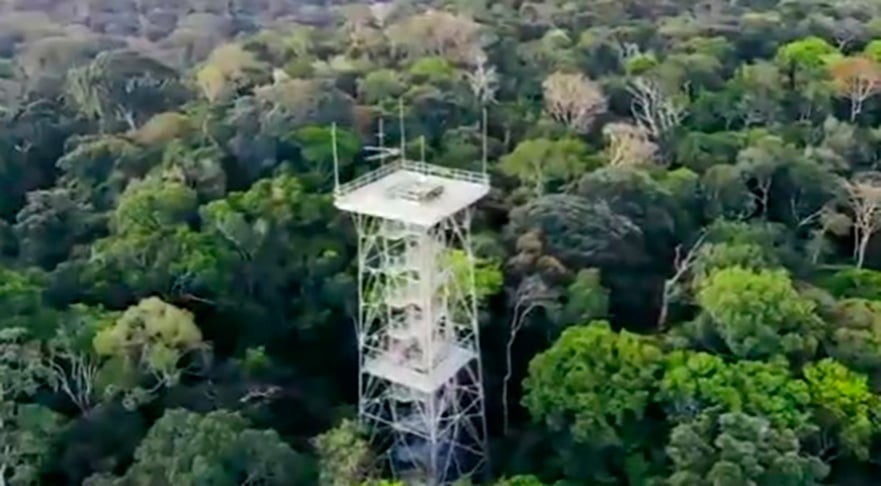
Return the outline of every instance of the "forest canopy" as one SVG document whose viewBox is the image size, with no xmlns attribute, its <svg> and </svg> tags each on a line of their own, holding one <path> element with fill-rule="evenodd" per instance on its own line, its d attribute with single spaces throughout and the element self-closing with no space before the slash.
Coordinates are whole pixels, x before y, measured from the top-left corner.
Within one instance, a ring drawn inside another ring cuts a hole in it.
<svg viewBox="0 0 881 486">
<path fill-rule="evenodd" d="M 491 467 L 462 483 L 516 486 L 624 485 L 874 485 L 881 469 L 881 0 L 543 0 L 395 0 L 379 3 L 338 0 L 0 0 L 0 485 L 172 486 L 227 485 L 377 486 L 398 484 L 374 461 L 380 453 L 357 421 L 357 241 L 351 220 L 333 206 L 334 166 L 346 181 L 378 167 L 365 148 L 376 143 L 381 120 L 386 143 L 406 138 L 405 154 L 447 167 L 489 172 L 493 190 L 476 208 L 473 237 Z M 463 255 L 454 253 L 449 265 L 461 269 Z"/>
</svg>

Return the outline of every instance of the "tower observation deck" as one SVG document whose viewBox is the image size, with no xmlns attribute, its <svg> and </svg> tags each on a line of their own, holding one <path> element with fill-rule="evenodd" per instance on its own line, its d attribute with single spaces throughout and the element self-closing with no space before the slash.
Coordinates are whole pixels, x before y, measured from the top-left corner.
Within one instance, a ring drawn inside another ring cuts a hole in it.
<svg viewBox="0 0 881 486">
<path fill-rule="evenodd" d="M 358 336 L 360 363 L 359 378 L 359 417 L 392 474 L 409 485 L 445 485 L 482 469 L 486 460 L 486 432 L 484 395 L 478 344 L 477 302 L 475 293 L 470 228 L 474 204 L 490 191 L 487 174 L 447 168 L 405 158 L 399 150 L 394 161 L 334 189 L 335 207 L 352 214 L 358 232 L 359 294 Z M 451 254 L 463 255 L 471 265 L 451 265 Z"/>
</svg>

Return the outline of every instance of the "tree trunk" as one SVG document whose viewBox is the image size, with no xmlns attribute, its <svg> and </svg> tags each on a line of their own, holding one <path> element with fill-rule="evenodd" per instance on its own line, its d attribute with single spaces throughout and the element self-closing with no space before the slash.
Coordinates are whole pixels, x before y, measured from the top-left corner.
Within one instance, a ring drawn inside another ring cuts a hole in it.
<svg viewBox="0 0 881 486">
<path fill-rule="evenodd" d="M 510 380 L 512 376 L 512 348 L 518 334 L 526 318 L 536 306 L 536 304 L 529 304 L 526 309 L 521 311 L 521 304 L 515 304 L 514 313 L 511 323 L 509 338 L 506 344 L 506 367 L 502 387 L 503 425 L 503 434 L 507 437 L 509 430 L 509 419 L 510 413 L 508 399 L 508 389 Z"/>
<path fill-rule="evenodd" d="M 860 115 L 862 102 L 857 98 L 851 98 L 850 115 L 850 123 L 854 123 L 859 113 Z"/>
<path fill-rule="evenodd" d="M 825 232 L 821 232 L 818 230 L 814 230 L 818 232 L 818 234 L 812 234 L 809 244 L 811 248 L 810 252 L 811 258 L 811 262 L 814 266 L 818 264 L 823 247 L 824 242 L 823 240 Z"/>
<path fill-rule="evenodd" d="M 516 338 L 517 333 L 512 329 L 509 339 L 506 345 L 506 371 L 503 379 L 502 390 L 503 422 L 503 435 L 507 436 L 509 432 L 509 420 L 510 414 L 508 400 L 508 390 L 512 372 L 512 347 Z"/>
<path fill-rule="evenodd" d="M 507 437 L 509 430 L 509 419 L 508 388 L 512 373 L 512 348 L 518 332 L 518 322 L 520 321 L 519 304 L 514 307 L 514 315 L 511 322 L 509 338 L 506 344 L 506 355 L 505 374 L 503 378 L 502 389 L 503 425 L 503 435 Z"/>
<path fill-rule="evenodd" d="M 669 310 L 669 290 L 672 285 L 671 285 L 669 280 L 665 280 L 662 293 L 662 299 L 661 303 L 658 317 L 657 322 L 657 330 L 660 332 L 664 330 L 665 328 Z"/>
<path fill-rule="evenodd" d="M 544 193 L 545 187 L 545 180 L 540 168 L 539 168 L 534 176 L 533 187 L 533 194 L 535 198 L 541 197 Z"/>
<path fill-rule="evenodd" d="M 122 114 L 125 121 L 129 128 L 129 130 L 133 132 L 137 130 L 137 126 L 134 115 L 131 111 L 127 110 L 123 110 Z"/>
<path fill-rule="evenodd" d="M 868 231 L 861 231 L 860 233 L 858 249 L 857 250 L 857 255 L 856 268 L 860 269 L 864 266 L 865 255 L 869 241 L 871 237 L 871 233 Z"/>
<path fill-rule="evenodd" d="M 488 145 L 487 138 L 487 131 L 488 133 L 487 124 L 487 109 L 485 105 L 482 108 L 482 171 L 485 175 L 487 172 Z"/>
</svg>

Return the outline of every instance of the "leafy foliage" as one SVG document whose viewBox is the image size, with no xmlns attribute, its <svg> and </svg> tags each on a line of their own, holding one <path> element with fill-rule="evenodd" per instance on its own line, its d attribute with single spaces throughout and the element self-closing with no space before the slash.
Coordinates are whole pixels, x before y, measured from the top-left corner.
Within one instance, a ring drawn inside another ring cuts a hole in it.
<svg viewBox="0 0 881 486">
<path fill-rule="evenodd" d="M 779 353 L 810 355 L 814 353 L 818 343 L 818 337 L 823 325 L 814 313 L 813 302 L 798 295 L 786 274 L 781 271 L 761 270 L 757 273 L 738 267 L 729 267 L 710 274 L 703 282 L 697 296 L 697 301 L 710 321 L 713 328 L 736 356 L 744 358 L 763 358 Z"/>
<path fill-rule="evenodd" d="M 112 480 L 105 477 L 92 479 L 92 484 L 149 485 L 192 485 L 208 483 L 222 485 L 231 485 L 251 482 L 278 485 L 304 480 L 303 460 L 274 432 L 249 428 L 246 420 L 234 413 L 222 411 L 210 413 L 204 416 L 183 410 L 168 410 L 154 425 L 135 452 L 134 463 L 123 478 Z"/>
<path fill-rule="evenodd" d="M 812 485 L 821 483 L 828 473 L 828 467 L 820 459 L 804 454 L 800 449 L 797 436 L 789 429 L 777 430 L 762 418 L 736 412 L 723 414 L 719 416 L 703 415 L 692 422 L 679 425 L 672 431 L 668 451 L 673 461 L 675 471 L 668 481 L 671 485 L 738 484 L 748 483 L 761 484 Z"/>
</svg>

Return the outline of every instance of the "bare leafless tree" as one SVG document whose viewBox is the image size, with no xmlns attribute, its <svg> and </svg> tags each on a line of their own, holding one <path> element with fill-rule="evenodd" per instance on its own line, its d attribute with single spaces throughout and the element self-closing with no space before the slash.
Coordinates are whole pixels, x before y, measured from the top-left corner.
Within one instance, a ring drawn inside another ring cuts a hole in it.
<svg viewBox="0 0 881 486">
<path fill-rule="evenodd" d="M 603 127 L 603 134 L 608 142 L 607 153 L 609 165 L 614 166 L 637 166 L 651 163 L 656 158 L 658 151 L 658 146 L 651 140 L 648 132 L 643 127 L 627 123 L 610 123 Z"/>
<path fill-rule="evenodd" d="M 832 26 L 832 29 L 836 42 L 837 47 L 841 52 L 848 48 L 853 42 L 858 40 L 859 37 L 865 33 L 865 25 L 860 21 L 851 17 L 844 18 L 835 20 Z"/>
<path fill-rule="evenodd" d="M 90 411 L 94 405 L 95 395 L 95 385 L 100 367 L 97 361 L 87 354 L 83 353 L 78 353 L 66 347 L 52 346 L 46 361 L 47 374 L 49 383 L 55 391 L 60 391 L 66 395 L 77 408 L 84 414 Z"/>
<path fill-rule="evenodd" d="M 663 286 L 661 304 L 657 322 L 658 331 L 663 331 L 666 325 L 671 301 L 676 294 L 677 289 L 680 284 L 682 279 L 689 273 L 705 241 L 707 235 L 707 231 L 702 231 L 694 242 L 684 253 L 682 244 L 676 246 L 675 250 L 673 266 L 674 274 L 666 279 Z"/>
<path fill-rule="evenodd" d="M 871 171 L 857 174 L 850 180 L 842 182 L 848 195 L 848 200 L 852 214 L 855 235 L 854 246 L 854 256 L 857 268 L 862 268 L 865 261 L 865 253 L 872 235 L 881 227 L 881 172 Z"/>
<path fill-rule="evenodd" d="M 283 391 L 281 387 L 274 385 L 258 384 L 250 387 L 245 395 L 242 396 L 239 400 L 240 403 L 262 403 L 271 400 L 276 397 L 279 393 Z"/>
<path fill-rule="evenodd" d="M 494 66 L 487 64 L 487 57 L 484 51 L 481 49 L 476 51 L 473 57 L 474 70 L 470 72 L 466 72 L 466 77 L 473 94 L 480 104 L 482 117 L 481 125 L 482 137 L 482 170 L 485 174 L 487 170 L 488 146 L 488 135 L 487 131 L 488 121 L 488 106 L 495 101 L 495 97 L 498 81 L 498 76 Z"/>
<path fill-rule="evenodd" d="M 632 42 L 623 42 L 619 41 L 616 46 L 617 48 L 618 56 L 622 65 L 626 65 L 627 62 L 643 54 L 639 45 Z"/>
<path fill-rule="evenodd" d="M 98 357 L 91 353 L 91 349 L 83 349 L 83 330 L 87 325 L 79 320 L 63 322 L 54 336 L 46 344 L 41 355 L 42 368 L 44 372 L 45 384 L 57 392 L 61 392 L 84 414 L 88 413 L 94 406 L 98 397 L 96 387 L 100 365 L 100 361 Z"/>
<path fill-rule="evenodd" d="M 397 6 L 391 1 L 384 2 L 377 2 L 369 4 L 369 10 L 375 23 L 380 30 L 384 30 L 388 22 L 388 21 L 395 12 Z"/>
<path fill-rule="evenodd" d="M 442 56 L 457 62 L 467 62 L 476 48 L 480 46 L 481 39 L 480 35 L 481 26 L 469 17 L 439 10 L 430 9 L 426 12 L 411 16 L 394 23 L 386 29 L 386 34 L 393 49 L 412 58 L 424 56 Z"/>
<path fill-rule="evenodd" d="M 653 140 L 658 141 L 668 132 L 679 125 L 686 115 L 685 107 L 676 97 L 666 92 L 664 88 L 656 81 L 647 77 L 636 77 L 628 84 L 628 90 L 632 97 L 631 106 L 631 111 L 638 124 L 647 130 Z"/>
<path fill-rule="evenodd" d="M 869 98 L 881 92 L 881 65 L 872 59 L 862 56 L 842 58 L 830 67 L 830 72 L 833 85 L 840 96 L 847 98 L 850 102 L 850 121 L 854 122 L 862 110 L 864 102 Z"/>
<path fill-rule="evenodd" d="M 819 263 L 822 252 L 825 246 L 825 236 L 829 233 L 842 237 L 848 235 L 853 225 L 851 218 L 836 209 L 835 205 L 831 202 L 824 205 L 816 211 L 802 218 L 797 218 L 797 227 L 801 228 L 813 226 L 809 233 L 810 236 L 806 246 L 810 255 L 811 263 L 815 265 Z M 797 216 L 797 214 L 793 208 L 793 214 Z"/>
<path fill-rule="evenodd" d="M 508 389 L 513 370 L 512 357 L 512 349 L 517 336 L 532 312 L 540 308 L 548 309 L 558 304 L 559 293 L 548 285 L 537 273 L 523 278 L 513 295 L 513 313 L 509 328 L 509 335 L 506 345 L 506 357 L 505 374 L 503 378 L 502 400 L 503 410 L 503 431 L 506 436 L 509 430 L 509 416 Z"/>
<path fill-rule="evenodd" d="M 560 72 L 556 72 L 547 77 L 543 83 L 543 92 L 545 108 L 548 114 L 555 120 L 565 125 L 574 131 L 581 133 L 587 132 L 591 127 L 598 116 L 607 110 L 607 100 L 599 84 L 581 74 L 571 74 Z"/>
</svg>

